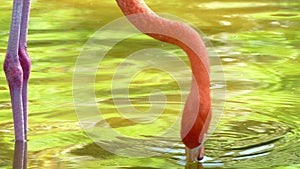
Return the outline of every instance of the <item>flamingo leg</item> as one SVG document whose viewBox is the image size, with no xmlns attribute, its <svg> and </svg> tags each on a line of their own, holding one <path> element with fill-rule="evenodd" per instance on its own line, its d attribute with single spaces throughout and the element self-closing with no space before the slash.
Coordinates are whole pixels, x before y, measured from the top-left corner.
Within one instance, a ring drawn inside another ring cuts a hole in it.
<svg viewBox="0 0 300 169">
<path fill-rule="evenodd" d="M 31 67 L 30 57 L 29 56 L 27 50 L 27 43 L 28 25 L 30 9 L 30 0 L 24 0 L 23 3 L 23 7 L 21 19 L 20 38 L 19 45 L 19 49 L 18 53 L 19 55 L 19 59 L 23 72 L 23 77 L 22 96 L 24 125 L 25 140 L 26 138 L 27 140 L 27 136 L 28 116 L 28 83 Z"/>
<path fill-rule="evenodd" d="M 11 25 L 8 46 L 6 55 L 4 63 L 4 69 L 8 83 L 10 91 L 12 107 L 14 121 L 15 135 L 15 141 L 26 141 L 26 131 L 27 125 L 24 120 L 25 118 L 27 122 L 27 84 L 28 78 L 26 72 L 26 67 L 24 63 L 24 53 L 19 49 L 20 45 L 20 38 L 24 42 L 26 42 L 27 33 L 27 28 L 29 9 L 23 12 L 23 7 L 28 8 L 25 6 L 30 4 L 24 0 L 14 0 L 13 8 Z M 26 100 L 23 100 L 23 91 L 25 93 Z M 23 104 L 26 108 L 26 114 L 24 114 L 24 109 Z M 25 78 L 27 79 L 25 85 L 23 83 Z M 26 19 L 27 17 L 27 21 L 21 21 Z M 23 90 L 23 86 L 25 86 L 24 90 Z M 25 44 L 25 50 L 26 48 L 26 43 Z M 19 56 L 22 52 L 21 57 Z M 22 26 L 22 31 L 20 30 Z M 25 74 L 22 73 L 25 71 Z M 31 64 L 27 64 L 27 66 Z"/>
</svg>

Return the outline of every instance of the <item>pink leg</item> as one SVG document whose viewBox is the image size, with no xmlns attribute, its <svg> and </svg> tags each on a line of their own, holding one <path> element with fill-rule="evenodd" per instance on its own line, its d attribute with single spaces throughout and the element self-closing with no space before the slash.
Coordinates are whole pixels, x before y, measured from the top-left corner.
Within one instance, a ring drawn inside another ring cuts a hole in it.
<svg viewBox="0 0 300 169">
<path fill-rule="evenodd" d="M 28 25 L 30 9 L 30 0 L 24 0 L 23 2 L 23 6 L 20 33 L 20 37 L 19 50 L 18 55 L 19 53 L 19 59 L 23 72 L 23 78 L 22 95 L 23 107 L 24 127 L 25 138 L 27 139 L 28 112 L 28 82 L 31 68 L 31 64 L 29 56 L 27 50 L 27 43 Z"/>
<path fill-rule="evenodd" d="M 23 72 L 21 67 L 17 60 L 13 60 L 9 59 L 8 58 L 13 55 L 7 54 L 6 57 L 4 64 L 4 68 L 10 90 L 11 99 L 13 114 L 14 122 L 15 136 L 15 140 L 18 141 L 25 141 L 24 124 L 23 110 L 22 95 L 23 76 Z"/>
<path fill-rule="evenodd" d="M 11 26 L 7 52 L 6 57 L 4 63 L 4 69 L 9 86 L 10 90 L 12 107 L 13 113 L 15 132 L 15 141 L 25 141 L 24 117 L 23 110 L 22 87 L 23 89 L 23 70 L 20 63 L 18 54 L 19 40 L 20 36 L 21 20 L 23 4 L 23 0 L 14 0 L 14 1 Z"/>
<path fill-rule="evenodd" d="M 24 129 L 25 139 L 27 139 L 28 118 L 28 82 L 30 73 L 31 65 L 28 53 L 27 54 L 27 49 L 21 49 L 20 47 L 19 52 L 19 56 L 20 62 L 23 72 L 23 78 L 22 95 L 23 113 L 24 125 Z"/>
</svg>

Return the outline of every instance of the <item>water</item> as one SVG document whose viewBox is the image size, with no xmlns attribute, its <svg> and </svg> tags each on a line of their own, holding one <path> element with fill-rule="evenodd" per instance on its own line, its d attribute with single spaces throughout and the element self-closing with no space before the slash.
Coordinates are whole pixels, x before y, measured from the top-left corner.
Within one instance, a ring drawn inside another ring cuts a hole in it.
<svg viewBox="0 0 300 169">
<path fill-rule="evenodd" d="M 144 158 L 130 158 L 115 155 L 96 145 L 80 127 L 74 107 L 72 93 L 72 78 L 77 58 L 88 38 L 104 25 L 122 16 L 114 1 L 110 0 L 100 1 L 91 0 L 80 2 L 67 0 L 59 1 L 36 0 L 32 2 L 32 7 L 28 45 L 32 63 L 32 70 L 29 93 L 29 119 L 28 168 L 186 168 L 258 168 L 295 169 L 300 167 L 299 96 L 300 90 L 299 51 L 300 2 L 284 0 L 244 1 L 190 1 L 176 0 L 167 2 L 163 1 L 146 1 L 154 11 L 168 13 L 187 20 L 207 35 L 221 59 L 227 86 L 218 86 L 217 82 L 212 85 L 216 88 L 226 89 L 226 101 L 223 114 L 216 130 L 206 142 L 206 156 L 201 165 L 185 164 L 183 144 L 175 143 L 173 139 L 160 138 L 150 150 L 161 153 L 157 156 Z M 149 70 L 135 76 L 130 87 L 130 97 L 137 110 L 145 110 L 149 108 L 148 95 L 155 89 L 162 89 L 170 101 L 161 119 L 148 125 L 133 122 L 119 117 L 111 96 L 111 79 L 117 65 L 123 61 L 123 57 L 137 50 L 144 49 L 150 46 L 164 49 L 177 54 L 187 61 L 182 51 L 174 46 L 161 43 L 144 36 L 138 36 L 126 40 L 115 47 L 102 62 L 103 69 L 97 72 L 96 83 L 96 100 L 105 118 L 116 131 L 127 137 L 138 138 L 163 133 L 181 109 L 179 88 L 171 77 L 158 70 Z M 12 168 L 14 156 L 13 127 L 8 89 L 3 71 L 0 68 L 0 168 Z M 3 64 L 7 42 L 11 12 L 11 0 L 2 0 L 0 4 L 0 57 L 0 64 Z M 176 145 L 172 149 L 160 145 L 164 143 Z M 113 33 L 109 35 L 112 39 L 121 35 Z M 186 76 L 179 74 L 178 79 L 186 80 Z M 103 127 L 104 122 L 100 121 L 96 124 Z M 139 65 L 133 61 L 131 65 Z M 147 117 L 152 118 L 148 113 Z"/>
</svg>

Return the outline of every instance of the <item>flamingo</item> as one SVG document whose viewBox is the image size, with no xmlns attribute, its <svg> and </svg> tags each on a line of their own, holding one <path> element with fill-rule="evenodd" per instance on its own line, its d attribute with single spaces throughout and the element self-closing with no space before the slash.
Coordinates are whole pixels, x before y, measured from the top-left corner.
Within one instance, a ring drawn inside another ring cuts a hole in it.
<svg viewBox="0 0 300 169">
<path fill-rule="evenodd" d="M 181 138 L 185 146 L 187 161 L 196 161 L 201 160 L 204 156 L 204 141 L 207 133 L 211 118 L 210 78 L 209 75 L 209 64 L 208 55 L 204 44 L 201 38 L 197 32 L 186 24 L 165 19 L 157 15 L 147 6 L 143 0 L 116 0 L 118 5 L 122 11 L 127 17 L 130 22 L 142 32 L 158 40 L 176 45 L 183 49 L 189 57 L 192 73 L 192 83 L 189 96 L 185 104 L 181 125 Z M 14 0 L 12 19 L 7 51 L 4 63 L 4 68 L 10 91 L 14 122 L 15 140 L 25 142 L 27 138 L 27 90 L 31 64 L 26 46 L 27 45 L 28 23 L 30 8 L 30 0 Z M 130 17 L 134 15 L 138 15 L 138 17 Z M 179 35 L 182 38 L 175 38 Z"/>
</svg>

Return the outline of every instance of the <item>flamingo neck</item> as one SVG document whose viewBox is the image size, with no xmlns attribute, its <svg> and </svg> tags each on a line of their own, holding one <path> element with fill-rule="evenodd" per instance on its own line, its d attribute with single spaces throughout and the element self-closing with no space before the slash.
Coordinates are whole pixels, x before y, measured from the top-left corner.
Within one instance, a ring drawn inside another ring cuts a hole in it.
<svg viewBox="0 0 300 169">
<path fill-rule="evenodd" d="M 192 148 L 199 146 L 201 144 L 208 127 L 210 116 L 210 109 L 211 105 L 210 96 L 209 64 L 208 55 L 204 44 L 201 38 L 197 32 L 186 24 L 165 19 L 157 15 L 145 4 L 143 0 L 116 0 L 121 9 L 131 23 L 142 32 L 158 40 L 176 45 L 180 47 L 185 51 L 189 58 L 193 76 L 193 80 L 191 90 L 185 106 L 182 122 L 181 136 L 183 141 L 187 147 Z"/>
</svg>

